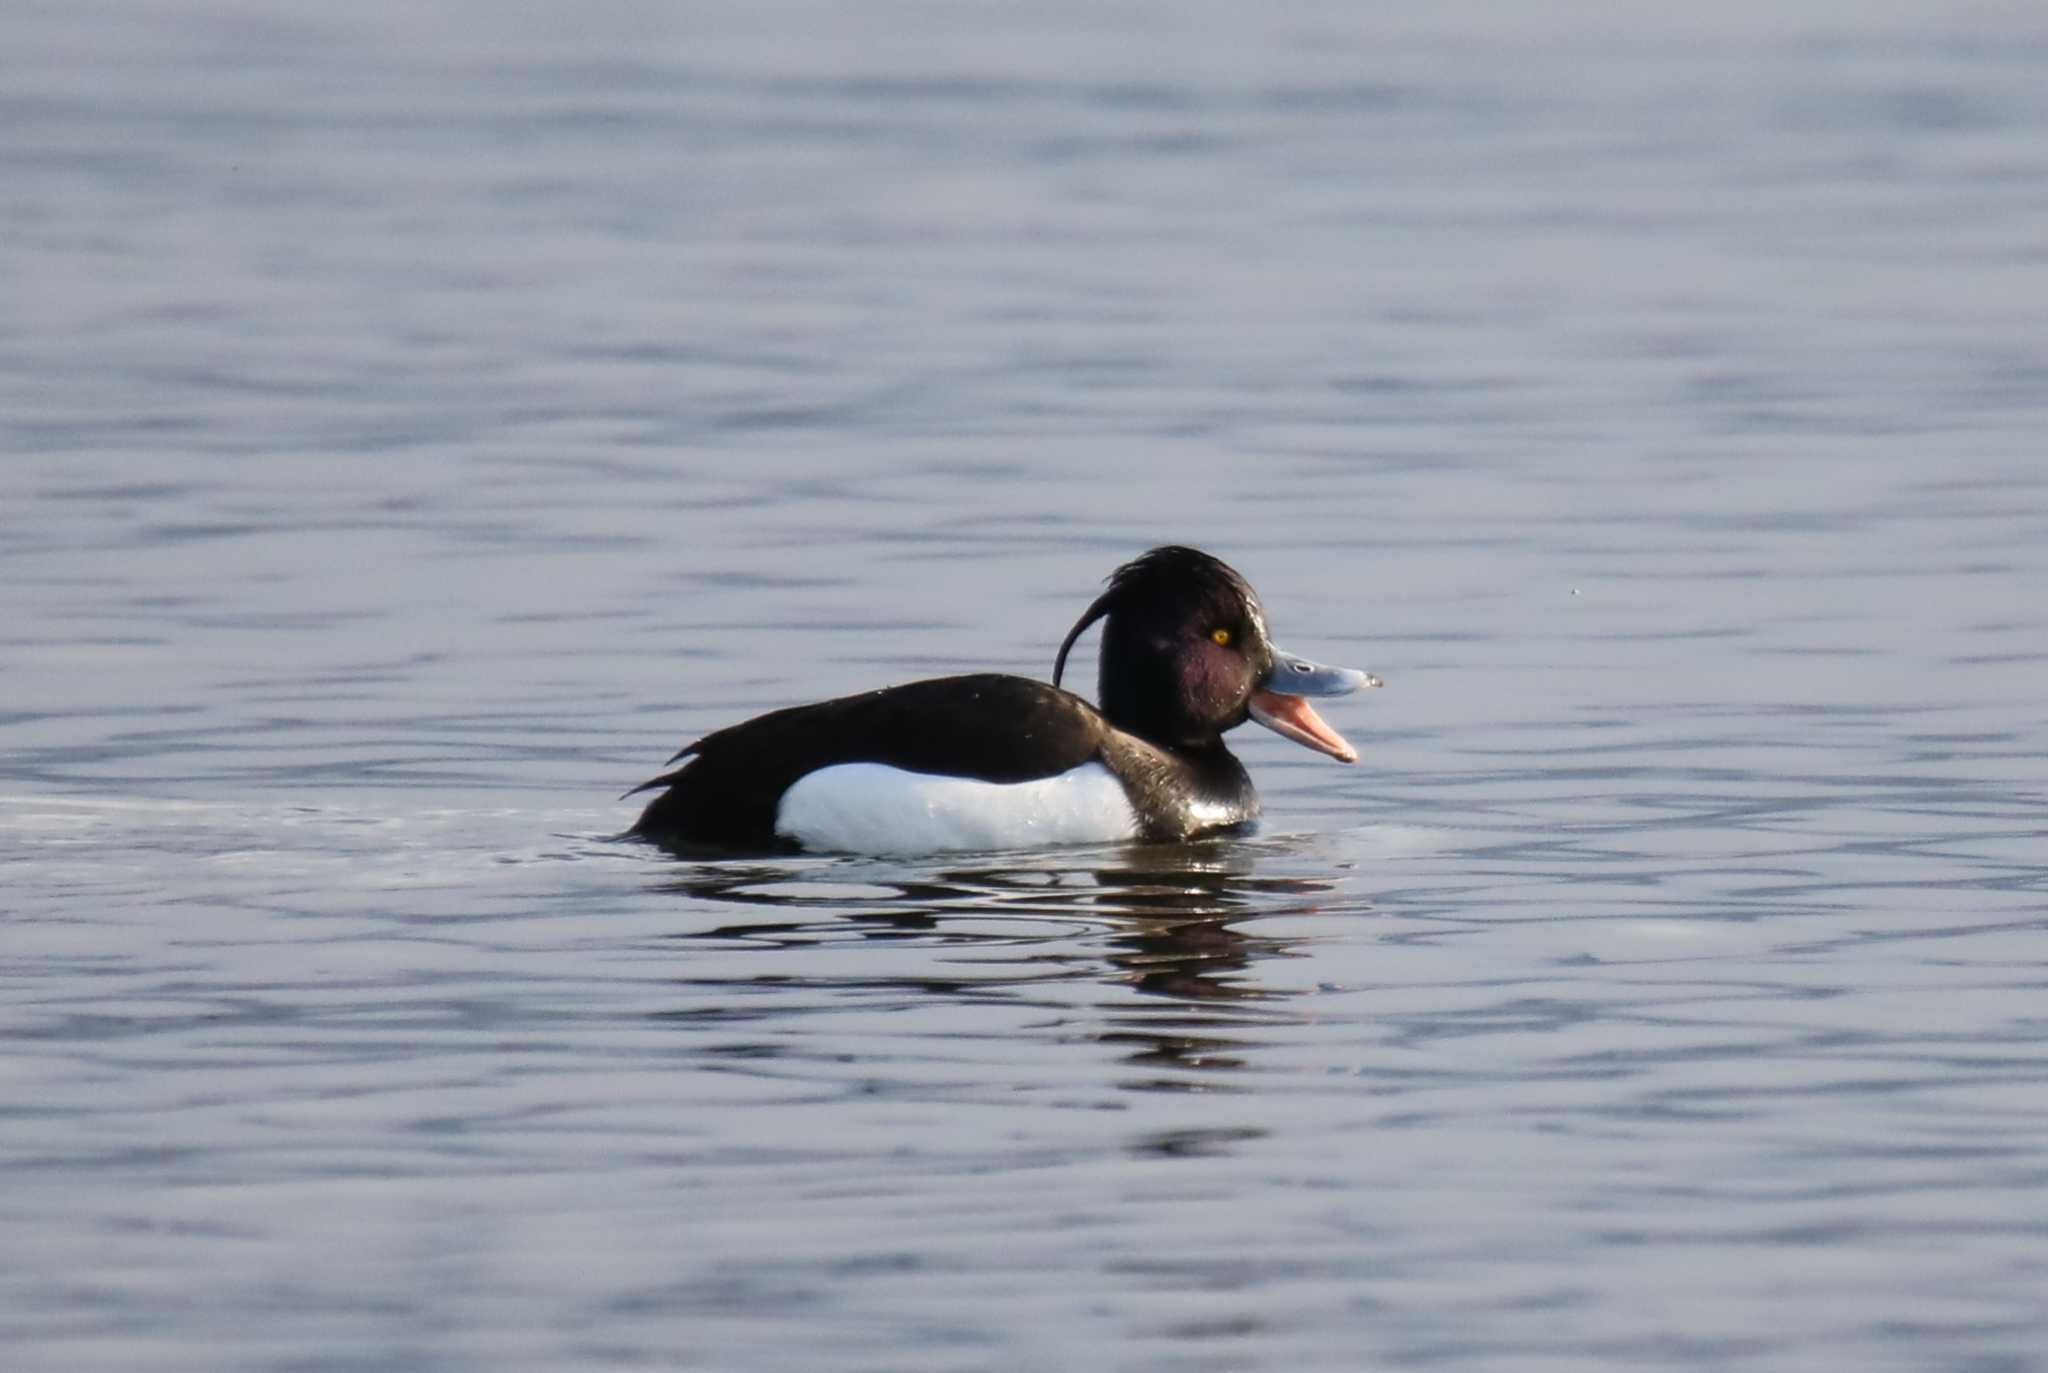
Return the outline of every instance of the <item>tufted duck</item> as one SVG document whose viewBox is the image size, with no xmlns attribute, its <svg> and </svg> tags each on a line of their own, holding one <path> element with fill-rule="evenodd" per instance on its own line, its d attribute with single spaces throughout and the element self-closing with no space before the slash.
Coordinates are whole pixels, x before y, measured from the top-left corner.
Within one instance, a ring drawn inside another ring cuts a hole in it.
<svg viewBox="0 0 2048 1373">
<path fill-rule="evenodd" d="M 670 759 L 685 764 L 634 789 L 667 788 L 649 803 L 630 833 L 678 851 L 791 849 L 894 854 L 1126 840 L 1179 840 L 1250 824 L 1260 812 L 1256 791 L 1221 735 L 1249 719 L 1347 764 L 1358 754 L 1303 698 L 1344 694 L 1381 682 L 1363 671 L 1325 667 L 1282 652 L 1270 640 L 1262 608 L 1250 585 L 1225 563 L 1194 549 L 1167 545 L 1118 568 L 1058 649 L 1051 685 L 1013 675 L 979 674 L 927 680 L 773 712 L 709 734 Z M 1102 619 L 1097 707 L 1058 686 L 1068 654 L 1082 631 Z"/>
</svg>

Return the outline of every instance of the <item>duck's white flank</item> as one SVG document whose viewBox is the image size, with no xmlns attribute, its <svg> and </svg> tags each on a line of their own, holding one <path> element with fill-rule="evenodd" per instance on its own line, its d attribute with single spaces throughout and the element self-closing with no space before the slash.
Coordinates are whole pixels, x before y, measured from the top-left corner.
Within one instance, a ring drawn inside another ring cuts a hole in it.
<svg viewBox="0 0 2048 1373">
<path fill-rule="evenodd" d="M 873 854 L 904 854 L 1111 842 L 1137 837 L 1137 817 L 1119 781 L 1098 762 L 1047 779 L 1011 784 L 916 773 L 870 762 L 829 766 L 802 777 L 786 791 L 777 809 L 776 832 L 813 850 Z"/>
</svg>

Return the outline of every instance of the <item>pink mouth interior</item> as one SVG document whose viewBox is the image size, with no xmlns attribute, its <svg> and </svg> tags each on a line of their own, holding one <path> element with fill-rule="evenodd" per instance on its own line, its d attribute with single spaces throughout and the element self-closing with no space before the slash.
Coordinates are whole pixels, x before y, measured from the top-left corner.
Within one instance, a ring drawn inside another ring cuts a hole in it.
<svg viewBox="0 0 2048 1373">
<path fill-rule="evenodd" d="M 1325 723 L 1305 698 L 1260 690 L 1254 692 L 1249 704 L 1252 717 L 1263 725 L 1298 743 L 1346 763 L 1357 762 L 1357 751 Z"/>
</svg>

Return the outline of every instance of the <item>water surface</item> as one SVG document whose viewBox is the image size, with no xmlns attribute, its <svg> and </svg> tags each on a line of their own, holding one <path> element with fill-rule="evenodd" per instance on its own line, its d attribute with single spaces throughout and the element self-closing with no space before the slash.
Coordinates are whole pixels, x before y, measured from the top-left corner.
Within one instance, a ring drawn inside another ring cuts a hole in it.
<svg viewBox="0 0 2048 1373">
<path fill-rule="evenodd" d="M 2048 1367 L 2044 658 L 2048 27 L 2026 6 L 1892 14 L 1826 3 L 1616 19 L 1601 5 L 1361 15 L 1352 6 L 696 7 L 194 4 L 16 5 L 0 23 L 0 869 L 9 896 L 0 971 L 1 1334 L 10 1368 L 1689 1369 Z M 947 671 L 1048 672 L 1056 643 L 1116 562 L 1168 539 L 1212 548 L 1260 587 L 1282 643 L 1389 681 L 1326 712 L 1366 755 L 1347 769 L 1258 730 L 1233 737 L 1268 806 L 1259 835 L 1181 848 L 683 864 L 611 839 L 635 813 L 616 797 L 694 735 L 770 707 Z"/>
</svg>

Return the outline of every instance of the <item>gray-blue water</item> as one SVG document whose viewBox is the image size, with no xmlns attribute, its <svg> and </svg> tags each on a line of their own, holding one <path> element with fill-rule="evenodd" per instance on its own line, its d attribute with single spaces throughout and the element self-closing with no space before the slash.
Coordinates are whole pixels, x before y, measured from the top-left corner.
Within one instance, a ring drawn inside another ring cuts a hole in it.
<svg viewBox="0 0 2048 1373">
<path fill-rule="evenodd" d="M 1552 6 L 121 4 L 15 2 L 0 15 L 0 1358 L 11 1369 L 1684 1370 L 2048 1369 L 2048 14 L 2025 5 Z M 1262 834 L 1193 848 L 684 864 L 608 840 L 635 812 L 615 797 L 696 734 L 767 708 L 946 671 L 1048 672 L 1056 642 L 1117 561 L 1168 539 L 1199 543 L 1245 571 L 1294 650 L 1381 672 L 1389 688 L 1325 711 L 1365 754 L 1348 769 L 1254 729 L 1233 737 L 1267 800 Z"/>
</svg>

